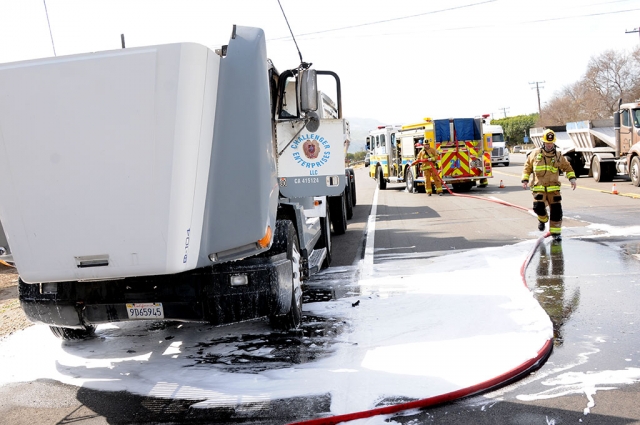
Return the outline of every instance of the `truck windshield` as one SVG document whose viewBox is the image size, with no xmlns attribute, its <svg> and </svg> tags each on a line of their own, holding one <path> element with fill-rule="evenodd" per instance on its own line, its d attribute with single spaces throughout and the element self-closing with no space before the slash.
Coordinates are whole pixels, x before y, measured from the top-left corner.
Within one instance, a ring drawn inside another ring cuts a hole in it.
<svg viewBox="0 0 640 425">
<path fill-rule="evenodd" d="M 492 141 L 493 143 L 498 142 L 504 142 L 504 138 L 503 134 L 499 133 L 501 134 L 492 134 Z"/>
<path fill-rule="evenodd" d="M 632 111 L 633 121 L 634 127 L 639 128 L 640 128 L 640 109 L 633 109 Z"/>
</svg>

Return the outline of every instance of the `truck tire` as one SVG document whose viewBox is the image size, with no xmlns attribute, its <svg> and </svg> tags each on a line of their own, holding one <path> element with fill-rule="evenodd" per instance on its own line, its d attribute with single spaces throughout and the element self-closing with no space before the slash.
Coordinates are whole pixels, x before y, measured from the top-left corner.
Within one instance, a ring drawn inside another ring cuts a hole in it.
<svg viewBox="0 0 640 425">
<path fill-rule="evenodd" d="M 349 169 L 350 180 L 351 190 L 351 197 L 352 207 L 355 207 L 357 203 L 356 196 L 356 191 L 355 174 L 353 169 Z"/>
<path fill-rule="evenodd" d="M 639 187 L 640 185 L 640 159 L 637 155 L 632 159 L 629 171 L 629 173 L 630 177 L 634 186 Z"/>
<path fill-rule="evenodd" d="M 329 197 L 329 204 L 331 220 L 333 230 L 336 235 L 341 235 L 345 233 L 347 228 L 347 224 L 346 209 L 345 200 L 344 196 L 340 195 L 340 196 Z"/>
<path fill-rule="evenodd" d="M 324 262 L 323 260 L 322 269 L 327 268 L 330 266 L 332 259 L 332 251 L 331 230 L 330 213 L 330 209 L 326 208 L 326 217 L 320 217 L 321 229 L 321 236 L 319 240 L 316 245 L 317 248 L 326 248 L 326 254 Z"/>
<path fill-rule="evenodd" d="M 416 190 L 413 173 L 412 169 L 410 167 L 406 169 L 405 176 L 405 180 L 406 188 L 407 192 L 411 193 L 415 193 L 417 191 Z"/>
<path fill-rule="evenodd" d="M 345 188 L 343 195 L 345 197 L 346 215 L 347 220 L 350 220 L 353 216 L 353 207 L 351 199 L 351 189 L 349 183 Z"/>
<path fill-rule="evenodd" d="M 88 338 L 94 336 L 95 326 L 86 326 L 81 329 L 69 328 L 54 326 L 49 326 L 52 333 L 57 337 L 63 340 L 79 340 Z"/>
<path fill-rule="evenodd" d="M 269 318 L 271 326 L 275 329 L 285 331 L 298 328 L 301 324 L 302 312 L 302 288 L 301 284 L 302 270 L 302 265 L 301 256 L 297 234 L 294 226 L 292 222 L 288 220 L 278 220 L 272 249 L 286 251 L 287 259 L 291 261 L 292 269 L 292 293 L 291 306 L 289 312 L 283 315 L 271 314 Z"/>
<path fill-rule="evenodd" d="M 386 188 L 386 181 L 384 178 L 383 172 L 381 166 L 378 170 L 378 188 L 381 190 L 385 190 Z"/>
<path fill-rule="evenodd" d="M 610 163 L 601 163 L 597 157 L 593 157 L 591 168 L 593 177 L 596 182 L 607 182 L 612 181 L 615 174 L 615 168 L 614 164 Z"/>
<path fill-rule="evenodd" d="M 601 164 L 597 157 L 594 156 L 592 160 L 591 167 L 591 173 L 595 181 L 598 182 L 602 181 L 602 175 Z"/>
</svg>

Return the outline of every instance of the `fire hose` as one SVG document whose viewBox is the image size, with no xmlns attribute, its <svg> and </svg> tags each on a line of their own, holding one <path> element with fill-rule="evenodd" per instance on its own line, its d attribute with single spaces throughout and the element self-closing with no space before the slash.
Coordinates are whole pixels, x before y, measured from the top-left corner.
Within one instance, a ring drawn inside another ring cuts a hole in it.
<svg viewBox="0 0 640 425">
<path fill-rule="evenodd" d="M 290 425 L 334 425 L 339 423 L 381 415 L 388 415 L 411 409 L 430 408 L 457 400 L 493 390 L 518 380 L 522 377 L 541 367 L 550 355 L 553 348 L 553 338 L 547 340 L 541 349 L 537 352 L 536 356 L 526 361 L 520 365 L 496 377 L 469 387 L 436 396 L 404 403 L 367 410 L 291 423 Z M 520 268 L 520 273 L 523 283 L 527 287 L 525 274 L 526 269 L 539 245 L 551 233 L 547 232 L 539 237 Z M 486 200 L 527 211 L 531 211 L 527 208 L 499 200 L 485 198 L 477 196 L 453 193 L 438 176 L 443 185 L 452 195 Z M 427 162 L 437 170 L 432 162 L 428 160 L 419 160 L 416 162 Z"/>
</svg>

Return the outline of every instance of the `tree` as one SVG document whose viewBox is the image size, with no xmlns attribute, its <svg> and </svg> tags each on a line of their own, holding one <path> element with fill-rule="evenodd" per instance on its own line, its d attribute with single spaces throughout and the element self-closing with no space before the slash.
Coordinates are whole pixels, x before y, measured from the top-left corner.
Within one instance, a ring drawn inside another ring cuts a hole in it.
<svg viewBox="0 0 640 425">
<path fill-rule="evenodd" d="M 512 145 L 522 143 L 524 138 L 527 134 L 529 128 L 534 127 L 534 125 L 538 119 L 538 113 L 518 116 L 491 120 L 491 124 L 501 125 L 505 134 L 505 138 L 508 142 L 508 145 Z"/>
<path fill-rule="evenodd" d="M 567 122 L 610 118 L 617 109 L 619 98 L 624 102 L 633 102 L 640 97 L 640 81 L 637 77 L 640 73 L 640 47 L 636 47 L 631 53 L 620 53 L 612 50 L 608 50 L 597 56 L 591 58 L 584 76 L 574 84 L 564 87 L 560 92 L 555 94 L 543 109 L 536 126 L 541 127 L 566 124 Z"/>
</svg>

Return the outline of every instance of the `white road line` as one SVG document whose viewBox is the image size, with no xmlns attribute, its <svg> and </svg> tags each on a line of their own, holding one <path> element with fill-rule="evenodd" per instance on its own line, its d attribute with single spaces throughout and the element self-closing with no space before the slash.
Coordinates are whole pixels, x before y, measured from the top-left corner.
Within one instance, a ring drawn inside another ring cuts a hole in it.
<svg viewBox="0 0 640 425">
<path fill-rule="evenodd" d="M 376 188 L 372 202 L 372 206 L 367 225 L 366 232 L 366 242 L 365 253 L 362 264 L 362 270 L 361 277 L 366 279 L 373 275 L 374 255 L 374 241 L 377 211 L 377 205 L 379 189 Z"/>
</svg>

